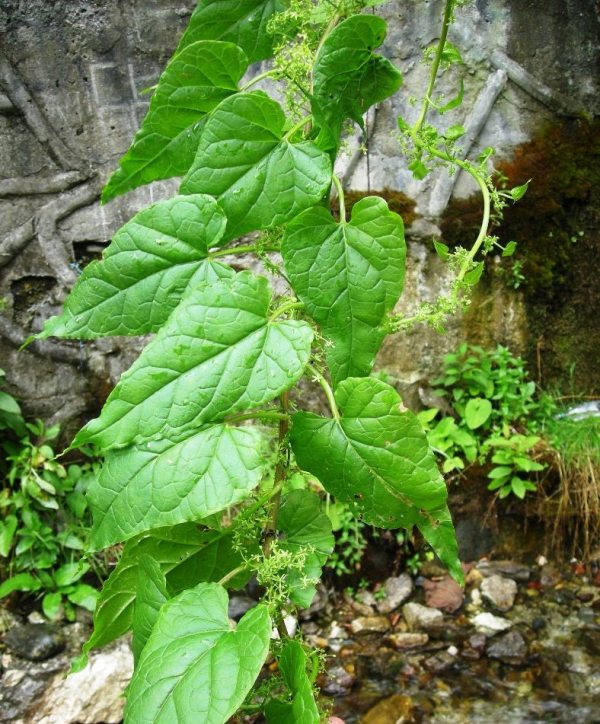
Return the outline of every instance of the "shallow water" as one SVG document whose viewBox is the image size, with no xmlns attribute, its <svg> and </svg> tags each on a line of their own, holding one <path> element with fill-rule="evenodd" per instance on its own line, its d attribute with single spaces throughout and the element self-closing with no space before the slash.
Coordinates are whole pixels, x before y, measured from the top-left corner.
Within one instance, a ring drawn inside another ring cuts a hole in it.
<svg viewBox="0 0 600 724">
<path fill-rule="evenodd" d="M 426 722 L 449 724 L 503 722 L 519 724 L 538 722 L 575 722 L 582 724 L 600 723 L 600 590 L 581 581 L 560 579 L 556 584 L 540 590 L 538 584 L 520 584 L 515 606 L 506 613 L 493 612 L 512 622 L 511 632 L 516 632 L 525 646 L 515 651 L 507 650 L 503 661 L 492 657 L 493 647 L 505 634 L 488 636 L 478 652 L 469 645 L 474 641 L 481 645 L 481 638 L 471 639 L 475 631 L 470 619 L 474 613 L 490 609 L 490 605 L 465 603 L 457 614 L 444 616 L 444 626 L 430 635 L 427 645 L 408 651 L 396 651 L 381 633 L 344 638 L 336 657 L 329 660 L 328 667 L 332 675 L 321 684 L 334 714 L 349 724 L 397 724 L 401 722 Z M 336 610 L 337 623 L 343 628 L 351 616 L 357 617 L 350 607 Z M 411 600 L 420 600 L 418 590 Z"/>
</svg>

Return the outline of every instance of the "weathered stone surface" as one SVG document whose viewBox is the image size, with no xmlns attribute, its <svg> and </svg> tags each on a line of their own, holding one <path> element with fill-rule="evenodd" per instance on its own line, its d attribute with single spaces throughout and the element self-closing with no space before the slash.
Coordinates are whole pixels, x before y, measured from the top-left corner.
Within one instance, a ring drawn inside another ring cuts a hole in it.
<svg viewBox="0 0 600 724">
<path fill-rule="evenodd" d="M 402 612 L 407 625 L 410 631 L 429 631 L 433 629 L 437 629 L 443 624 L 443 614 L 438 610 L 413 602 L 403 605 Z"/>
<path fill-rule="evenodd" d="M 473 624 L 478 632 L 488 635 L 492 635 L 509 629 L 513 624 L 508 620 L 486 612 L 478 614 L 471 619 L 472 624 Z"/>
<path fill-rule="evenodd" d="M 414 586 L 412 579 L 409 575 L 404 574 L 396 577 L 391 577 L 386 580 L 383 587 L 385 593 L 385 597 L 377 601 L 376 604 L 378 611 L 385 614 L 390 613 L 396 609 L 409 598 L 413 590 Z"/>
<path fill-rule="evenodd" d="M 230 597 L 228 611 L 229 618 L 238 621 L 245 613 L 256 605 L 256 601 L 248 596 L 244 595 L 234 595 Z"/>
<path fill-rule="evenodd" d="M 352 633 L 357 634 L 380 633 L 388 631 L 391 627 L 389 619 L 384 616 L 363 616 L 352 621 L 351 626 Z"/>
<path fill-rule="evenodd" d="M 501 575 L 519 582 L 525 582 L 529 581 L 531 575 L 531 571 L 529 567 L 521 563 L 510 560 L 504 560 L 492 561 L 482 560 L 476 566 L 477 570 L 485 577 L 489 577 L 495 575 Z"/>
<path fill-rule="evenodd" d="M 98 202 L 100 188 L 129 144 L 147 108 L 149 98 L 140 91 L 155 83 L 195 4 L 194 0 L 152 2 L 100 0 L 76 8 L 67 0 L 53 2 L 5 0 L 0 5 L 0 29 L 14 87 L 4 79 L 0 85 L 0 162 L 5 181 L 0 206 L 0 293 L 6 301 L 1 328 L 0 365 L 7 370 L 10 388 L 24 401 L 27 412 L 68 424 L 67 436 L 80 419 L 95 414 L 109 390 L 140 349 L 137 340 L 108 340 L 84 344 L 51 342 L 15 352 L 22 340 L 59 308 L 80 267 L 100 252 L 120 225 L 138 209 L 175 191 L 178 181 L 159 182 L 101 207 Z M 594 3 L 575 0 L 482 0 L 460 10 L 449 38 L 460 47 L 467 71 L 464 105 L 442 116 L 441 125 L 462 124 L 472 125 L 472 155 L 488 145 L 498 148 L 498 157 L 511 157 L 514 147 L 530 137 L 540 125 L 555 121 L 557 112 L 578 113 L 582 106 L 592 115 L 599 105 Z M 369 114 L 370 134 L 367 158 L 359 153 L 347 183 L 353 189 L 399 189 L 416 202 L 417 219 L 409 230 L 408 274 L 401 310 L 409 314 L 419 302 L 447 290 L 450 272 L 432 251 L 429 242 L 438 220 L 424 218 L 453 185 L 457 196 L 470 195 L 474 189 L 464 173 L 447 179 L 445 170 L 434 170 L 423 182 L 413 179 L 398 151 L 394 130 L 398 114 L 412 122 L 417 112 L 409 98 L 427 88 L 427 70 L 421 61 L 423 49 L 439 36 L 440 3 L 427 9 L 410 1 L 383 5 L 376 10 L 391 21 L 383 51 L 404 73 L 406 91 Z M 388 340 L 378 362 L 408 386 L 436 376 L 443 353 L 455 347 L 468 327 L 470 339 L 487 345 L 499 340 L 520 352 L 538 336 L 527 335 L 527 312 L 522 297 L 494 275 L 487 287 L 479 288 L 466 318 L 450 321 L 446 337 L 421 327 Z M 456 74 L 444 74 L 436 92 L 449 98 L 456 94 Z M 495 76 L 504 88 L 493 104 L 478 103 Z M 32 107 L 38 108 L 44 132 L 30 120 Z M 539 11 L 545 19 L 543 25 L 529 22 Z M 563 320 L 563 325 L 582 325 L 577 312 L 573 321 Z M 339 160 L 342 176 L 352 159 Z M 547 331 L 553 331 L 551 315 L 547 316 Z M 569 355 L 576 354 L 577 345 L 569 345 Z"/>
<path fill-rule="evenodd" d="M 35 662 L 44 661 L 62 652 L 65 648 L 66 642 L 59 626 L 52 624 L 34 624 L 28 623 L 12 628 L 4 637 L 4 642 L 13 653 L 26 660 Z"/>
<path fill-rule="evenodd" d="M 517 591 L 517 585 L 514 580 L 497 575 L 493 575 L 482 581 L 480 590 L 483 598 L 500 611 L 505 612 L 509 610 L 513 607 Z"/>
<path fill-rule="evenodd" d="M 29 714 L 31 724 L 97 724 L 101 721 L 105 724 L 116 724 L 122 720 L 124 704 L 123 691 L 129 682 L 133 669 L 133 659 L 128 643 L 122 641 L 117 647 L 91 656 L 89 664 L 83 671 L 65 678 L 62 674 L 54 680 Z"/>
<path fill-rule="evenodd" d="M 442 580 L 431 580 L 427 579 L 423 582 L 427 606 L 441 610 L 450 613 L 456 612 L 462 605 L 464 598 L 464 592 L 461 586 L 449 576 L 445 576 Z"/>
<path fill-rule="evenodd" d="M 409 722 L 413 709 L 413 703 L 410 697 L 401 694 L 397 694 L 378 703 L 364 715 L 361 720 L 361 724 L 396 724 L 399 722 Z"/>
<path fill-rule="evenodd" d="M 527 645 L 522 635 L 517 631 L 512 631 L 491 642 L 487 648 L 486 653 L 491 658 L 497 659 L 509 664 L 518 665 L 524 662 L 528 652 Z"/>
<path fill-rule="evenodd" d="M 415 632 L 413 633 L 406 633 L 400 632 L 391 634 L 386 638 L 397 650 L 404 650 L 422 647 L 428 643 L 429 639 L 428 634 Z"/>
</svg>

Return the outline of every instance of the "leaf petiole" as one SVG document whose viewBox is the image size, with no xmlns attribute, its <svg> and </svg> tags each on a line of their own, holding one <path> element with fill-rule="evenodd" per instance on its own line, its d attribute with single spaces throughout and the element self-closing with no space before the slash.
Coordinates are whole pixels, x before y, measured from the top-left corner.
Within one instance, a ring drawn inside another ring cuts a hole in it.
<svg viewBox="0 0 600 724">
<path fill-rule="evenodd" d="M 283 314 L 293 309 L 299 309 L 305 306 L 303 302 L 296 301 L 294 302 L 288 302 L 276 309 L 269 319 L 269 323 L 271 323 Z"/>
<path fill-rule="evenodd" d="M 329 384 L 322 374 L 314 367 L 308 364 L 307 368 L 311 373 L 316 381 L 320 384 L 325 394 L 331 411 L 335 420 L 339 422 L 340 415 L 331 386 Z"/>
<path fill-rule="evenodd" d="M 337 192 L 337 194 L 339 201 L 339 209 L 340 223 L 345 224 L 346 222 L 346 215 L 345 200 L 344 191 L 341 182 L 337 176 L 334 173 L 332 176 L 332 180 Z"/>
</svg>

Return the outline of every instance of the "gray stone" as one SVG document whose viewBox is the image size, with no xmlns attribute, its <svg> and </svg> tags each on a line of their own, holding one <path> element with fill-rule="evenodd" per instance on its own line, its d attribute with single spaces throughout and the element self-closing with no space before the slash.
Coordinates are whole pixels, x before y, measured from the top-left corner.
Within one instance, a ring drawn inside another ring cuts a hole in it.
<svg viewBox="0 0 600 724">
<path fill-rule="evenodd" d="M 499 575 L 493 575 L 482 581 L 480 589 L 483 598 L 500 611 L 505 612 L 511 609 L 514 604 L 517 591 L 517 585 L 515 581 L 509 578 L 505 578 Z"/>
<path fill-rule="evenodd" d="M 88 666 L 82 671 L 64 678 L 64 674 L 56 677 L 30 713 L 27 722 L 31 724 L 96 724 L 100 722 L 104 724 L 116 724 L 122 721 L 124 702 L 123 692 L 129 681 L 133 671 L 133 659 L 128 643 L 123 641 L 114 648 L 99 652 L 91 656 Z"/>
<path fill-rule="evenodd" d="M 471 619 L 471 622 L 475 627 L 478 632 L 490 636 L 509 629 L 514 624 L 506 619 L 499 617 L 487 612 L 478 614 Z"/>
<path fill-rule="evenodd" d="M 429 631 L 433 629 L 439 629 L 443 621 L 443 615 L 439 610 L 427 607 L 420 604 L 411 602 L 403 606 L 402 610 L 404 618 L 410 631 Z"/>
<path fill-rule="evenodd" d="M 486 578 L 495 575 L 501 575 L 519 582 L 526 582 L 530 580 L 531 571 L 529 567 L 523 564 L 510 560 L 505 560 L 491 561 L 483 560 L 478 563 L 476 567 Z"/>
<path fill-rule="evenodd" d="M 512 631 L 491 642 L 487 648 L 486 653 L 491 658 L 497 659 L 505 663 L 516 665 L 522 664 L 526 659 L 528 652 L 528 647 L 522 635 L 517 631 Z"/>
<path fill-rule="evenodd" d="M 404 650 L 418 648 L 426 645 L 429 640 L 428 634 L 416 632 L 400 632 L 391 634 L 386 638 L 397 650 Z"/>
<path fill-rule="evenodd" d="M 256 606 L 257 602 L 248 596 L 242 595 L 232 595 L 229 601 L 228 614 L 229 618 L 235 621 L 239 621 L 246 612 L 255 606 Z"/>
<path fill-rule="evenodd" d="M 433 673 L 437 674 L 442 673 L 450 669 L 456 662 L 455 657 L 450 653 L 444 651 L 427 658 L 424 662 L 425 668 Z"/>
<path fill-rule="evenodd" d="M 387 617 L 383 616 L 363 616 L 352 621 L 351 628 L 353 634 L 382 633 L 388 631 L 391 627 L 390 623 Z"/>
<path fill-rule="evenodd" d="M 66 642 L 60 628 L 52 624 L 34 624 L 28 623 L 12 628 L 4 637 L 4 642 L 11 651 L 20 657 L 30 661 L 44 661 L 62 652 L 65 648 Z"/>
<path fill-rule="evenodd" d="M 386 580 L 383 587 L 385 594 L 385 598 L 380 599 L 376 603 L 378 611 L 385 614 L 390 613 L 396 609 L 410 597 L 414 587 L 412 579 L 407 573 L 396 577 L 391 577 Z"/>
</svg>

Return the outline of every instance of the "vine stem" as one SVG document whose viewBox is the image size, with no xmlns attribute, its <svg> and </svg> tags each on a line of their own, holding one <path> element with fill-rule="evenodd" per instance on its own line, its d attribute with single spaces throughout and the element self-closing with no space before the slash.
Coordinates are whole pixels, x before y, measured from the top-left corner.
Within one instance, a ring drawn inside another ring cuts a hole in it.
<svg viewBox="0 0 600 724">
<path fill-rule="evenodd" d="M 248 569 L 247 564 L 242 564 L 231 571 L 224 576 L 218 581 L 218 585 L 225 586 L 226 582 L 227 583 L 237 575 L 242 572 Z"/>
<path fill-rule="evenodd" d="M 305 306 L 303 302 L 298 301 L 292 302 L 291 301 L 284 304 L 273 312 L 269 319 L 269 323 L 271 323 L 280 316 L 286 312 L 293 309 L 302 308 Z"/>
<path fill-rule="evenodd" d="M 291 137 L 299 130 L 308 124 L 312 119 L 312 114 L 309 114 L 301 119 L 298 123 L 294 124 L 285 134 L 282 139 L 287 141 Z"/>
<path fill-rule="evenodd" d="M 316 368 L 308 364 L 307 368 L 319 383 L 325 393 L 330 408 L 334 418 L 338 422 L 340 419 L 340 414 L 336 404 L 334 395 L 330 385 L 324 377 Z"/>
<path fill-rule="evenodd" d="M 339 200 L 339 208 L 340 222 L 346 224 L 346 212 L 344 191 L 341 182 L 337 176 L 333 173 L 332 180 L 334 185 L 337 191 L 337 195 Z"/>
<path fill-rule="evenodd" d="M 431 70 L 429 83 L 427 91 L 423 101 L 420 114 L 412 129 L 412 134 L 414 139 L 418 135 L 425 120 L 431 103 L 431 98 L 435 85 L 444 48 L 446 43 L 449 27 L 451 22 L 454 0 L 446 0 L 446 3 L 441 33 Z"/>
<path fill-rule="evenodd" d="M 485 181 L 473 166 L 469 163 L 453 157 L 446 153 L 429 147 L 427 150 L 431 155 L 458 166 L 472 177 L 478 185 L 481 191 L 483 199 L 483 211 L 482 220 L 478 235 L 462 265 L 456 278 L 458 282 L 462 281 L 470 269 L 475 257 L 483 244 L 487 236 L 491 212 L 491 199 L 490 192 Z M 414 323 L 422 321 L 417 315 L 399 320 L 395 327 L 394 331 L 398 332 L 402 329 L 409 326 Z M 458 287 L 453 294 L 453 301 L 458 300 Z M 422 142 L 417 141 L 418 145 L 423 148 Z"/>
<path fill-rule="evenodd" d="M 265 540 L 263 546 L 263 554 L 266 559 L 271 555 L 272 544 L 277 528 L 277 522 L 281 501 L 281 494 L 287 471 L 288 463 L 288 453 L 284 448 L 289 430 L 289 417 L 288 413 L 289 403 L 289 392 L 284 392 L 280 397 L 282 412 L 285 416 L 279 420 L 278 441 L 278 458 L 275 470 L 274 483 L 277 492 L 271 499 L 270 517 L 265 530 Z M 281 639 L 290 637 L 282 616 L 276 623 Z"/>
<path fill-rule="evenodd" d="M 245 85 L 240 88 L 240 92 L 243 92 L 257 83 L 267 78 L 272 77 L 276 77 L 279 73 L 275 70 L 270 70 L 259 74 L 251 79 Z"/>
</svg>

